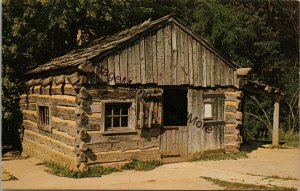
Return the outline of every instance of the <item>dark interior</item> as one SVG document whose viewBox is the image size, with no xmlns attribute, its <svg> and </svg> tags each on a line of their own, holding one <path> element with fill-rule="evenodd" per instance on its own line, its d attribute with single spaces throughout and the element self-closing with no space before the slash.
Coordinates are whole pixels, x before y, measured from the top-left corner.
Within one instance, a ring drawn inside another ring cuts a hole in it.
<svg viewBox="0 0 300 191">
<path fill-rule="evenodd" d="M 170 89 L 166 88 L 165 90 L 164 88 L 163 99 L 163 125 L 166 126 L 186 126 L 187 124 L 187 89 Z"/>
</svg>

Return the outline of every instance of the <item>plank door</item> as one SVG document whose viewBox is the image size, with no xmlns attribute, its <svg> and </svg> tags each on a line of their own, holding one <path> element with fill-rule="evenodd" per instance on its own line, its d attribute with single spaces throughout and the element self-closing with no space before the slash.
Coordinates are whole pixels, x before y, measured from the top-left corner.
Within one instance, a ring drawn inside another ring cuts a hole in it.
<svg viewBox="0 0 300 191">
<path fill-rule="evenodd" d="M 170 163 L 187 161 L 188 159 L 187 154 L 188 156 L 188 147 L 187 143 L 188 141 L 187 137 L 188 133 L 188 129 L 187 126 L 164 126 L 160 137 L 160 150 L 162 163 Z"/>
</svg>

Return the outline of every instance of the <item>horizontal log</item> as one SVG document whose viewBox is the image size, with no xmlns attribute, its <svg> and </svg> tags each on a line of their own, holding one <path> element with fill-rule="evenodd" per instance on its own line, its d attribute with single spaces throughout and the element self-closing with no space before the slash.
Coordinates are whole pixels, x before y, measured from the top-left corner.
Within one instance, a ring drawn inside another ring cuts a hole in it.
<svg viewBox="0 0 300 191">
<path fill-rule="evenodd" d="M 225 101 L 225 105 L 228 106 L 226 105 L 231 106 L 238 107 L 238 105 L 237 101 Z"/>
<path fill-rule="evenodd" d="M 62 91 L 63 95 L 73 95 L 73 96 L 77 95 L 77 92 L 76 92 L 71 84 L 65 84 L 62 89 L 63 93 Z"/>
<path fill-rule="evenodd" d="M 76 84 L 79 80 L 79 73 L 77 72 L 74 73 L 70 75 L 67 75 L 65 78 L 65 83 L 72 84 L 72 85 Z"/>
<path fill-rule="evenodd" d="M 52 94 L 51 90 L 51 86 L 49 84 L 48 86 L 42 87 L 41 88 L 41 94 L 46 95 L 51 95 Z"/>
<path fill-rule="evenodd" d="M 235 91 L 231 92 L 225 92 L 226 97 L 228 95 L 234 96 L 238 98 L 242 98 L 243 96 L 243 92 L 241 91 Z"/>
<path fill-rule="evenodd" d="M 233 144 L 228 144 L 224 145 L 226 153 L 227 152 L 239 152 L 239 146 L 235 143 Z"/>
<path fill-rule="evenodd" d="M 73 146 L 68 145 L 62 142 L 48 137 L 35 132 L 27 129 L 24 132 L 24 138 L 30 139 L 37 142 L 38 143 L 45 145 L 48 147 L 58 151 L 68 156 L 75 157 L 75 147 Z"/>
<path fill-rule="evenodd" d="M 237 101 L 237 97 L 234 95 L 230 94 L 226 94 L 225 99 L 227 101 Z"/>
<path fill-rule="evenodd" d="M 88 91 L 85 87 L 82 87 L 79 91 L 79 95 L 81 98 L 86 99 L 91 96 Z"/>
<path fill-rule="evenodd" d="M 29 87 L 33 86 L 35 81 L 36 80 L 32 79 L 26 82 L 25 83 L 26 86 Z"/>
<path fill-rule="evenodd" d="M 240 76 L 244 76 L 249 75 L 252 70 L 252 68 L 238 68 L 236 72 L 237 75 Z"/>
<path fill-rule="evenodd" d="M 75 96 L 63 95 L 44 95 L 32 94 L 28 96 L 28 99 L 30 103 L 35 102 L 41 102 L 48 103 L 54 105 L 71 106 L 76 106 L 76 98 Z"/>
<path fill-rule="evenodd" d="M 124 91 L 116 90 L 112 90 L 102 89 L 98 90 L 88 89 L 89 93 L 92 97 L 93 99 L 101 101 L 101 100 L 106 99 L 135 99 L 136 97 L 136 96 L 135 92 Z"/>
<path fill-rule="evenodd" d="M 87 131 L 91 131 L 100 130 L 101 128 L 101 123 L 94 123 L 82 124 L 79 122 L 76 123 L 76 128 L 77 130 L 83 128 Z"/>
<path fill-rule="evenodd" d="M 237 140 L 237 136 L 239 135 L 235 134 L 225 134 L 224 137 L 224 144 L 234 144 Z"/>
<path fill-rule="evenodd" d="M 234 115 L 236 115 L 236 119 L 238 120 L 242 120 L 243 116 L 243 113 L 242 112 L 238 112 Z"/>
<path fill-rule="evenodd" d="M 49 138 L 56 140 L 71 146 L 75 146 L 75 137 L 71 137 L 70 135 L 60 131 L 55 130 L 57 129 L 52 129 L 52 131 L 51 133 L 46 131 L 44 131 L 40 129 L 35 125 L 35 126 L 31 124 L 30 126 L 28 122 L 24 122 L 23 125 L 25 129 L 33 131 L 41 135 L 46 136 Z"/>
<path fill-rule="evenodd" d="M 80 162 L 86 162 L 87 160 L 87 155 L 83 152 L 80 153 L 78 158 L 80 159 Z"/>
<path fill-rule="evenodd" d="M 61 84 L 57 85 L 52 85 L 51 92 L 52 95 L 62 95 L 63 93 L 63 89 L 62 91 L 63 85 L 64 84 Z"/>
<path fill-rule="evenodd" d="M 79 106 L 77 106 L 75 112 L 76 115 L 79 116 L 85 113 L 85 111 Z"/>
<path fill-rule="evenodd" d="M 23 124 L 24 128 L 35 132 L 41 135 L 46 136 L 49 138 L 60 141 L 61 142 L 71 146 L 75 146 L 75 137 L 73 137 L 66 133 L 59 131 L 55 129 L 52 129 L 52 133 L 48 132 L 42 130 L 37 127 L 37 123 L 31 122 L 33 121 L 25 120 L 24 120 Z"/>
<path fill-rule="evenodd" d="M 52 128 L 57 129 L 55 130 L 61 131 L 67 133 L 72 136 L 76 136 L 77 133 L 76 128 L 76 122 L 74 121 L 68 120 L 64 120 L 60 118 L 56 117 L 53 117 L 52 115 L 51 120 L 51 124 Z"/>
<path fill-rule="evenodd" d="M 50 77 L 46 78 L 41 81 L 41 85 L 44 87 L 49 85 L 52 84 L 53 78 L 51 75 Z"/>
<path fill-rule="evenodd" d="M 237 123 L 236 117 L 235 113 L 229 112 L 225 112 L 225 122 L 228 124 L 233 124 Z"/>
<path fill-rule="evenodd" d="M 88 82 L 88 78 L 86 76 L 82 76 L 82 74 L 79 78 L 79 80 L 78 84 L 86 84 Z"/>
<path fill-rule="evenodd" d="M 35 85 L 34 87 L 33 85 L 33 89 L 32 93 L 35 94 L 41 94 L 41 87 L 42 89 L 41 85 Z"/>
<path fill-rule="evenodd" d="M 231 128 L 225 127 L 225 134 L 239 134 L 240 130 L 235 128 Z M 225 124 L 228 125 L 230 124 Z"/>
<path fill-rule="evenodd" d="M 87 137 L 87 133 L 85 129 L 83 128 L 81 128 L 78 133 L 80 139 L 85 139 Z"/>
<path fill-rule="evenodd" d="M 20 107 L 21 110 L 27 110 L 36 111 L 36 104 L 34 103 L 31 103 L 27 104 L 21 104 Z"/>
<path fill-rule="evenodd" d="M 90 105 L 91 111 L 91 113 L 101 113 L 102 111 L 102 103 L 100 102 L 94 102 Z"/>
<path fill-rule="evenodd" d="M 100 131 L 87 131 L 87 138 L 85 141 L 88 143 L 94 144 L 95 143 L 111 143 L 131 141 L 154 140 L 158 138 L 160 134 L 160 129 L 158 128 L 152 128 L 148 129 L 142 129 L 138 130 L 137 129 L 138 133 L 137 135 L 129 134 L 121 134 L 110 136 L 103 136 Z"/>
<path fill-rule="evenodd" d="M 75 113 L 76 109 L 77 109 L 76 107 L 60 106 L 52 106 L 51 109 L 51 115 L 55 117 L 58 117 L 65 120 L 70 120 L 75 121 L 78 117 Z"/>
<path fill-rule="evenodd" d="M 23 115 L 23 119 L 26 119 L 24 120 L 28 119 L 32 121 L 37 122 L 37 112 L 35 111 L 28 110 L 24 110 L 22 111 Z"/>
<path fill-rule="evenodd" d="M 88 144 L 90 149 L 94 152 L 113 151 L 122 151 L 138 149 L 143 150 L 153 148 L 159 148 L 159 140 L 157 137 L 156 139 L 152 139 L 151 141 L 145 139 L 137 140 L 130 140 L 118 142 L 114 142 L 112 143 L 108 142 L 92 144 Z"/>
<path fill-rule="evenodd" d="M 128 161 L 133 159 L 134 158 L 142 160 L 160 160 L 160 153 L 158 148 L 151 148 L 153 149 L 141 150 L 137 150 L 119 151 L 103 152 L 99 153 L 87 152 L 88 159 L 87 163 L 89 164 L 98 163 L 106 163 L 124 161 Z"/>
<path fill-rule="evenodd" d="M 226 111 L 229 112 L 235 112 L 233 113 L 237 112 L 237 108 L 234 106 L 230 105 L 226 105 Z"/>
<path fill-rule="evenodd" d="M 79 149 L 83 151 L 87 151 L 88 150 L 88 146 L 85 142 L 81 142 L 79 145 Z"/>
<path fill-rule="evenodd" d="M 37 158 L 43 161 L 47 160 L 51 160 L 59 162 L 60 164 L 67 165 L 71 167 L 76 167 L 75 159 L 76 158 L 65 155 L 64 154 L 60 152 L 50 148 L 47 146 L 43 144 L 38 143 L 35 141 L 25 138 L 24 137 L 22 144 L 22 153 L 24 153 L 26 155 Z"/>
<path fill-rule="evenodd" d="M 53 82 L 55 86 L 57 86 L 63 84 L 65 80 L 65 75 L 59 75 L 61 76 L 56 76 L 53 78 Z"/>
</svg>

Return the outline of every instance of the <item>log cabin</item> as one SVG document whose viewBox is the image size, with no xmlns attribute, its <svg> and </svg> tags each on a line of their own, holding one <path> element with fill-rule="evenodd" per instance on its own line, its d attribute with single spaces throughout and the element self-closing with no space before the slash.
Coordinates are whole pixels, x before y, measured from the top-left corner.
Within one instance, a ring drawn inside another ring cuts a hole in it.
<svg viewBox="0 0 300 191">
<path fill-rule="evenodd" d="M 20 105 L 23 115 L 23 127 L 24 131 L 22 140 L 23 154 L 38 158 L 42 160 L 52 160 L 69 165 L 73 169 L 86 169 L 87 166 L 95 164 L 122 164 L 135 158 L 142 160 L 158 160 L 164 163 L 169 163 L 187 161 L 199 154 L 210 152 L 239 152 L 241 140 L 240 131 L 243 120 L 242 105 L 243 91 L 241 87 L 241 80 L 247 76 L 251 68 L 242 68 L 224 56 L 204 39 L 193 31 L 172 15 L 168 15 L 157 20 L 150 20 L 114 35 L 102 37 L 81 45 L 76 49 L 27 71 L 26 90 L 20 97 Z"/>
</svg>

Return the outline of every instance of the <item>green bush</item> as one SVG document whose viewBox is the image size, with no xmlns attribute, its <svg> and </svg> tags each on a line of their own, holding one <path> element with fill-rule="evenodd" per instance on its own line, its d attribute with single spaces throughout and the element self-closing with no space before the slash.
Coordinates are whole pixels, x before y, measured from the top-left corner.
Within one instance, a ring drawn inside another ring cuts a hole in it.
<svg viewBox="0 0 300 191">
<path fill-rule="evenodd" d="M 121 171 L 117 168 L 113 167 L 105 167 L 98 165 L 89 166 L 88 172 L 87 170 L 86 172 L 74 171 L 70 170 L 69 166 L 60 164 L 52 161 L 45 161 L 44 163 L 47 168 L 48 166 L 48 172 L 55 175 L 65 177 L 75 178 L 92 177 L 100 177 L 103 175 L 105 175 L 110 174 L 117 171 Z"/>
<path fill-rule="evenodd" d="M 152 170 L 158 166 L 160 165 L 160 161 L 154 160 L 146 161 L 142 161 L 137 159 L 133 159 L 132 161 L 128 163 L 121 167 L 121 169 L 126 170 L 134 170 L 147 171 Z"/>
</svg>

